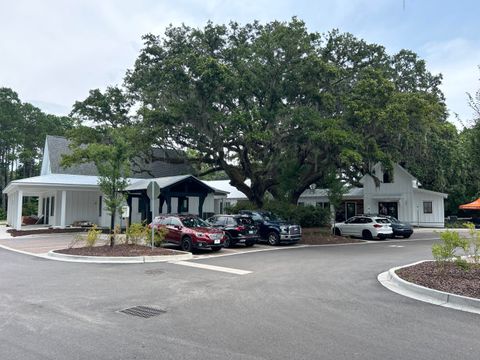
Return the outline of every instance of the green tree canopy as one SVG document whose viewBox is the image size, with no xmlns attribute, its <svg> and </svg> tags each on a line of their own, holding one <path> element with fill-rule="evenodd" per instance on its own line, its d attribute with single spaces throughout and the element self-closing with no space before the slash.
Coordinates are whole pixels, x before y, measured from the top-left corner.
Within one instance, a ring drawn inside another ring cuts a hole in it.
<svg viewBox="0 0 480 360">
<path fill-rule="evenodd" d="M 243 26 L 233 23 L 226 25 L 207 24 L 202 30 L 185 26 L 168 28 L 164 36 L 145 35 L 145 45 L 132 71 L 127 73 L 126 86 L 138 104 L 142 127 L 148 130 L 149 142 L 156 145 L 193 150 L 198 156 L 193 160 L 224 171 L 233 185 L 260 207 L 267 191 L 277 198 L 295 203 L 300 195 L 310 184 L 320 182 L 333 171 L 341 169 L 345 177 L 353 184 L 379 160 L 390 166 L 392 161 L 404 161 L 415 166 L 417 155 L 430 152 L 431 132 L 445 141 L 446 111 L 439 85 L 442 78 L 428 72 L 424 63 L 414 53 L 404 50 L 390 57 L 381 45 L 369 44 L 351 35 L 333 31 L 324 35 L 309 32 L 302 21 L 294 18 L 289 22 L 274 22 L 263 25 L 257 22 Z M 251 179 L 251 187 L 244 183 L 247 178 Z M 412 157 L 404 158 L 406 152 L 412 152 Z"/>
</svg>

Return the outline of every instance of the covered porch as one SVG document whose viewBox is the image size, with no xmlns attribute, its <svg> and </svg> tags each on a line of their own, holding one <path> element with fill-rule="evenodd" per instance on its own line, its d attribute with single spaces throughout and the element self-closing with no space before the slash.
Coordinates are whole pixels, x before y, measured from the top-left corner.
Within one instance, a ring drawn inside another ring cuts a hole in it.
<svg viewBox="0 0 480 360">
<path fill-rule="evenodd" d="M 187 214 L 197 215 L 204 218 L 208 217 L 216 213 L 216 208 L 220 199 L 225 198 L 227 193 L 209 186 L 192 175 L 179 176 L 150 179 L 143 179 L 132 184 L 127 189 L 127 203 L 130 209 L 129 218 L 129 223 L 142 222 L 152 222 L 151 200 L 147 194 L 147 187 L 151 181 L 155 181 L 158 185 L 160 189 L 160 194 L 155 198 L 154 203 L 153 216 L 164 214 Z"/>
<path fill-rule="evenodd" d="M 97 184 L 97 178 L 93 176 L 51 175 L 47 175 L 12 181 L 3 191 L 8 196 L 7 211 L 7 224 L 18 231 L 22 229 L 23 204 L 26 197 L 33 197 L 38 199 L 37 215 L 39 219 L 37 226 L 47 226 L 64 228 L 78 221 L 85 221 L 98 224 L 102 226 L 106 215 L 102 205 L 102 195 Z"/>
</svg>

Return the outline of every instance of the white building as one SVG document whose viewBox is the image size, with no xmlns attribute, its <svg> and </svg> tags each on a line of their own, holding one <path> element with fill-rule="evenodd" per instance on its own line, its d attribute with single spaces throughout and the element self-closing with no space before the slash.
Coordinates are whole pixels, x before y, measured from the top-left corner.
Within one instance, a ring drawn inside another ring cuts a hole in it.
<svg viewBox="0 0 480 360">
<path fill-rule="evenodd" d="M 22 223 L 22 206 L 24 197 L 38 197 L 38 214 L 42 224 L 63 228 L 78 222 L 88 222 L 108 227 L 110 223 L 110 217 L 104 206 L 104 197 L 98 185 L 98 179 L 95 166 L 91 164 L 84 164 L 68 168 L 60 166 L 61 155 L 69 152 L 68 142 L 65 138 L 48 136 L 46 140 L 40 176 L 11 181 L 3 191 L 8 197 L 7 223 L 15 229 L 21 229 Z M 130 222 L 150 221 L 152 215 L 150 209 L 151 203 L 146 193 L 146 188 L 151 181 L 156 181 L 162 193 L 155 199 L 154 215 L 165 213 L 187 213 L 205 216 L 215 213 L 215 209 L 219 207 L 220 199 L 226 198 L 226 193 L 209 186 L 188 173 L 192 171 L 189 165 L 180 163 L 172 164 L 158 161 L 151 165 L 147 172 L 137 174 L 138 178 L 130 178 L 127 190 L 127 203 L 130 208 Z"/>
<path fill-rule="evenodd" d="M 66 138 L 48 136 L 46 140 L 40 176 L 12 181 L 3 191 L 8 197 L 7 224 L 19 230 L 22 225 L 22 206 L 24 197 L 38 197 L 38 214 L 42 224 L 59 227 L 64 227 L 84 221 L 107 227 L 110 223 L 110 218 L 104 206 L 104 197 L 98 185 L 97 170 L 93 164 L 84 164 L 66 168 L 60 165 L 61 155 L 70 152 Z M 143 164 L 148 171 L 136 172 L 136 177 L 129 179 L 127 203 L 130 209 L 129 222 L 150 221 L 152 214 L 150 209 L 151 203 L 145 190 L 151 181 L 156 181 L 162 191 L 155 201 L 153 215 L 171 213 L 188 213 L 206 216 L 216 213 L 223 213 L 226 206 L 231 206 L 242 200 L 247 200 L 246 196 L 230 184 L 229 180 L 209 181 L 202 181 L 190 175 L 192 168 L 186 163 L 179 161 L 175 164 L 158 161 L 151 164 Z M 366 175 L 360 180 L 364 188 L 352 188 L 344 197 L 344 201 L 337 213 L 337 220 L 342 220 L 361 213 L 372 213 L 388 214 L 418 226 L 444 227 L 444 201 L 446 194 L 422 189 L 417 179 L 398 164 L 394 166 L 391 174 L 383 172 L 381 164 L 377 164 L 374 169 L 374 174 L 380 181 L 376 185 L 372 176 Z M 330 208 L 327 189 L 308 190 L 304 192 L 299 200 L 298 205 L 312 205 Z M 176 156 L 164 152 L 162 156 Z"/>
<path fill-rule="evenodd" d="M 374 167 L 373 172 L 380 182 L 377 187 L 373 177 L 369 175 L 364 176 L 361 180 L 363 188 L 353 187 L 343 196 L 344 200 L 341 208 L 337 210 L 336 218 L 339 222 L 358 214 L 387 214 L 417 226 L 430 227 L 444 227 L 444 201 L 447 197 L 447 194 L 432 191 L 420 188 L 420 184 L 418 180 L 400 165 L 395 164 L 390 174 L 384 172 L 380 163 Z M 310 205 L 330 208 L 327 189 L 308 189 L 299 197 L 298 205 Z M 226 203 L 234 206 L 238 201 L 247 200 L 246 196 L 237 191 L 228 193 Z M 222 190 L 228 191 L 235 188 L 231 187 L 228 180 L 215 182 L 215 187 Z"/>
</svg>

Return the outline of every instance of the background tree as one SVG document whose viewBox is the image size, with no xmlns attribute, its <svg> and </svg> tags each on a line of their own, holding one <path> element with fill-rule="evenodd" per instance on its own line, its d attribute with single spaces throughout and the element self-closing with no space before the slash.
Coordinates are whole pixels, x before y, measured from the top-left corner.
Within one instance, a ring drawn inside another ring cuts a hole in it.
<svg viewBox="0 0 480 360">
<path fill-rule="evenodd" d="M 4 188 L 11 180 L 39 175 L 40 171 L 40 161 L 45 141 L 46 135 L 64 135 L 66 131 L 73 126 L 73 121 L 69 118 L 46 114 L 36 107 L 28 103 L 22 103 L 16 92 L 8 88 L 0 88 L 0 190 Z M 6 195 L 2 194 L 0 201 L 0 209 L 6 210 Z M 26 203 L 28 209 L 35 208 L 34 204 L 29 204 L 32 200 L 27 198 Z"/>
</svg>

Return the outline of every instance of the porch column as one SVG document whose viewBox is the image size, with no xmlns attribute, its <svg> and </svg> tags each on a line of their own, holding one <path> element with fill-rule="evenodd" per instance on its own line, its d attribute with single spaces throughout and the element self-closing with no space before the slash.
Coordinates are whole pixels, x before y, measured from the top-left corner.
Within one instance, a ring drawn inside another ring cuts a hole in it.
<svg viewBox="0 0 480 360">
<path fill-rule="evenodd" d="M 60 220 L 60 226 L 61 228 L 65 228 L 66 224 L 66 190 L 63 190 L 61 193 L 61 201 Z"/>
<path fill-rule="evenodd" d="M 199 205 L 198 209 L 199 217 L 202 218 L 203 218 L 203 205 L 206 198 L 207 197 L 202 195 L 200 196 L 199 197 Z"/>
<path fill-rule="evenodd" d="M 17 196 L 17 204 L 16 220 L 15 224 L 16 226 L 16 230 L 21 230 L 22 222 L 22 217 L 23 197 L 23 191 L 21 190 L 19 190 Z"/>
</svg>

